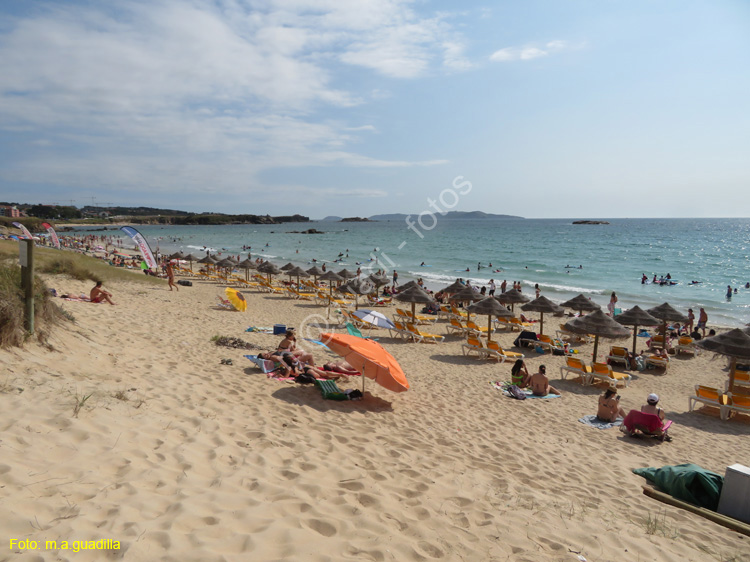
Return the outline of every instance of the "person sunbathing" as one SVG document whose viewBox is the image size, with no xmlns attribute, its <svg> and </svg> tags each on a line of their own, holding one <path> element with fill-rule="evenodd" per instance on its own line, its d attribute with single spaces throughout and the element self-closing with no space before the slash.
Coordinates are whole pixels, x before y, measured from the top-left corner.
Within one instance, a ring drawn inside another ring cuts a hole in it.
<svg viewBox="0 0 750 562">
<path fill-rule="evenodd" d="M 116 305 L 111 299 L 112 294 L 102 288 L 102 282 L 97 280 L 95 287 L 90 290 L 90 296 L 91 302 L 95 303 L 99 303 L 105 301 L 112 305 Z"/>
<path fill-rule="evenodd" d="M 529 386 L 531 376 L 530 376 L 523 360 L 518 358 L 511 369 L 511 382 L 520 388 L 525 388 Z"/>
<path fill-rule="evenodd" d="M 530 381 L 529 380 L 532 392 L 535 396 L 546 396 L 549 394 L 560 395 L 560 392 L 549 384 L 549 380 L 546 374 L 546 366 L 541 365 L 538 372 L 531 376 Z"/>
<path fill-rule="evenodd" d="M 286 377 L 292 376 L 294 373 L 293 365 L 290 365 L 280 353 L 274 352 L 259 352 L 256 356 L 260 359 L 273 361 L 275 365 L 274 371 L 276 371 L 283 376 Z"/>
<path fill-rule="evenodd" d="M 337 380 L 343 376 L 342 374 L 332 372 L 319 369 L 313 366 L 307 365 L 303 365 L 299 366 L 299 373 L 304 374 L 310 375 L 317 379 Z"/>
<path fill-rule="evenodd" d="M 296 336 L 293 329 L 286 330 L 285 338 L 278 344 L 277 352 L 287 352 L 292 354 L 298 360 L 314 366 L 314 358 L 312 354 L 301 349 L 297 349 L 296 342 Z"/>
<path fill-rule="evenodd" d="M 341 361 L 337 362 L 331 362 L 323 364 L 323 371 L 329 371 L 349 375 L 358 375 L 360 374 L 352 365 L 345 361 Z"/>
<path fill-rule="evenodd" d="M 597 419 L 607 422 L 613 422 L 617 420 L 618 416 L 624 418 L 626 414 L 623 409 L 619 404 L 620 396 L 615 396 L 616 390 L 611 388 L 606 390 L 604 394 L 599 397 L 597 415 Z"/>
</svg>

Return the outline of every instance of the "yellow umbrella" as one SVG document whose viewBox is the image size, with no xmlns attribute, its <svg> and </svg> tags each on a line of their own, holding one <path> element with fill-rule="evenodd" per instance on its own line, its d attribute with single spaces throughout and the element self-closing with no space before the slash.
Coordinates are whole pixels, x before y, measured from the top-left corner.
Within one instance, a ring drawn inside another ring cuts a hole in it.
<svg viewBox="0 0 750 562">
<path fill-rule="evenodd" d="M 228 299 L 235 308 L 239 311 L 243 312 L 247 310 L 247 302 L 243 294 L 239 291 L 228 286 L 225 290 Z"/>
</svg>

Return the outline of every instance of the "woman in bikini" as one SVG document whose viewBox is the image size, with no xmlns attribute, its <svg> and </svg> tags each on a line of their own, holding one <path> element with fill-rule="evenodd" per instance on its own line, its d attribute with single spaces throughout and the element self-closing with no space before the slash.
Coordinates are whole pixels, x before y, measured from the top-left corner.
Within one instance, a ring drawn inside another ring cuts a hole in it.
<svg viewBox="0 0 750 562">
<path fill-rule="evenodd" d="M 525 388 L 529 386 L 530 376 L 523 360 L 518 359 L 514 364 L 511 370 L 511 378 L 512 384 L 514 384 L 520 388 Z"/>
<path fill-rule="evenodd" d="M 294 330 L 291 329 L 286 331 L 285 338 L 278 344 L 277 352 L 287 352 L 291 354 L 300 361 L 314 366 L 314 359 L 312 354 L 296 348 L 296 338 Z"/>
</svg>

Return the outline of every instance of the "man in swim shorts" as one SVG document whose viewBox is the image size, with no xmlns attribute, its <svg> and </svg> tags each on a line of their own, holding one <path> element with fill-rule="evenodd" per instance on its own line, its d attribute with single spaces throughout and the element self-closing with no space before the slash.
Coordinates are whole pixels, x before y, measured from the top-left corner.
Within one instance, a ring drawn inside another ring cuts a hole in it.
<svg viewBox="0 0 750 562">
<path fill-rule="evenodd" d="M 109 292 L 101 288 L 103 282 L 98 281 L 95 286 L 90 292 L 90 296 L 91 302 L 98 303 L 105 301 L 112 305 L 116 305 L 112 301 L 110 297 L 113 296 Z"/>
</svg>

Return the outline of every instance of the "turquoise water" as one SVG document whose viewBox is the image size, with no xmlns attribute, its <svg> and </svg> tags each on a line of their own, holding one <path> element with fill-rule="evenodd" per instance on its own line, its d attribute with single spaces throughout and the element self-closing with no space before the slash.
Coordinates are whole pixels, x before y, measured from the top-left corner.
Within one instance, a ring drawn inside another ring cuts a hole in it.
<svg viewBox="0 0 750 562">
<path fill-rule="evenodd" d="M 290 261 L 309 269 L 311 257 L 336 269 L 356 270 L 358 261 L 365 270 L 383 267 L 391 275 L 396 268 L 401 283 L 421 276 L 430 288 L 437 289 L 463 277 L 481 285 L 494 278 L 498 285 L 502 280 L 523 282 L 524 292 L 533 296 L 534 283 L 539 283 L 543 295 L 559 303 L 581 292 L 605 307 L 612 291 L 616 291 L 622 308 L 638 305 L 645 309 L 666 302 L 683 311 L 705 307 L 711 324 L 736 327 L 750 322 L 750 290 L 743 287 L 750 279 L 750 219 L 609 219 L 610 225 L 573 225 L 571 219 L 479 220 L 444 219 L 438 216 L 435 223 L 426 215 L 422 224 L 431 230 L 422 229 L 418 223 L 410 230 L 402 220 L 365 223 L 315 222 L 277 225 L 193 226 L 144 226 L 139 229 L 155 249 L 168 254 L 178 249 L 199 255 L 204 246 L 215 252 L 248 255 L 241 247 L 249 244 L 253 258 L 259 256 L 281 265 Z M 680 283 L 673 286 L 642 285 L 640 281 L 643 272 L 650 278 L 669 274 Z M 288 233 L 313 227 L 326 233 L 315 235 Z M 727 284 L 740 290 L 730 301 L 725 298 Z M 566 269 L 566 265 L 583 265 L 583 269 Z M 331 264 L 343 252 L 343 262 Z M 478 261 L 484 266 L 493 265 L 477 271 Z M 702 282 L 696 285 L 688 284 L 693 280 Z"/>
</svg>

